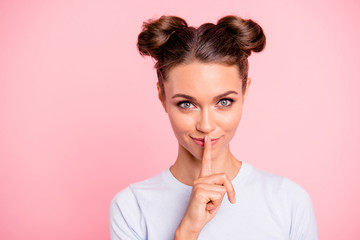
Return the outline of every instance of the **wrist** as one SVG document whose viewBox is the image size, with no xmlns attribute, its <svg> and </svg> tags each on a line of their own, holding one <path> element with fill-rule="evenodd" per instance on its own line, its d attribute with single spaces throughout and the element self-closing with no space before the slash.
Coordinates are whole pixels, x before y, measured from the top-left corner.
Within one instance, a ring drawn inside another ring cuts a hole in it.
<svg viewBox="0 0 360 240">
<path fill-rule="evenodd" d="M 194 231 L 189 230 L 189 228 L 186 228 L 185 224 L 182 221 L 178 227 L 175 233 L 175 240 L 197 240 L 199 233 Z"/>
</svg>

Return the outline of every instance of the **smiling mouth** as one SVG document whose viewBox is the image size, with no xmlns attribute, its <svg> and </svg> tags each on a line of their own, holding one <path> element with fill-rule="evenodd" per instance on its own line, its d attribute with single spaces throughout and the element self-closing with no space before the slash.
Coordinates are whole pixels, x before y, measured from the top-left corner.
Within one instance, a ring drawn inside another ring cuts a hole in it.
<svg viewBox="0 0 360 240">
<path fill-rule="evenodd" d="M 198 145 L 203 147 L 204 145 L 204 138 L 195 138 L 191 137 L 194 142 Z M 211 138 L 211 144 L 212 146 L 216 144 L 220 138 Z"/>
</svg>

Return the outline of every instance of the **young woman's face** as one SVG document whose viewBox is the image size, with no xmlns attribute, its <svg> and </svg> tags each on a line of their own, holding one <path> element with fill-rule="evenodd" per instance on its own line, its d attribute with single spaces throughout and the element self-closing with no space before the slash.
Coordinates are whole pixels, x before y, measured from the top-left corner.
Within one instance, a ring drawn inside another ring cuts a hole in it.
<svg viewBox="0 0 360 240">
<path fill-rule="evenodd" d="M 242 83 L 237 66 L 229 66 L 211 63 L 192 62 L 186 65 L 178 65 L 169 71 L 168 78 L 164 85 L 166 99 L 162 100 L 160 94 L 159 96 L 169 117 L 172 127 L 181 149 L 187 151 L 197 159 L 201 159 L 203 151 L 204 137 L 209 136 L 212 140 L 212 157 L 215 158 L 228 149 L 230 140 L 232 139 L 235 133 L 241 117 L 244 100 L 247 92 L 243 96 L 242 91 Z M 248 80 L 247 88 L 251 82 Z"/>
</svg>

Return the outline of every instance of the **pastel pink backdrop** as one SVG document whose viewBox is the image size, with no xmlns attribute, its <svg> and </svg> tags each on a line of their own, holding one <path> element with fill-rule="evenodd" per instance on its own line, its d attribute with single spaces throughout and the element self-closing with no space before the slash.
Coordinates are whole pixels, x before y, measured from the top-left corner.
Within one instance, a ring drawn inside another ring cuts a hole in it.
<svg viewBox="0 0 360 240">
<path fill-rule="evenodd" d="M 360 239 L 358 224 L 360 209 L 359 173 L 360 161 L 359 65 L 360 59 L 359 3 L 355 1 L 242 1 L 236 0 L 210 1 L 87 1 L 19 1 L 1 0 L 0 6 L 0 239 L 109 239 L 108 209 L 110 201 L 115 194 L 129 184 L 153 176 L 171 165 L 176 157 L 177 143 L 166 115 L 157 99 L 155 83 L 157 79 L 152 60 L 140 58 L 135 45 L 143 21 L 164 14 L 179 15 L 195 26 L 205 22 L 213 22 L 227 14 L 235 14 L 256 20 L 263 28 L 267 36 L 267 46 L 264 52 L 250 56 L 250 75 L 252 83 L 240 125 L 231 147 L 237 157 L 261 169 L 288 177 L 305 188 L 311 195 L 318 224 L 320 239 Z"/>
</svg>

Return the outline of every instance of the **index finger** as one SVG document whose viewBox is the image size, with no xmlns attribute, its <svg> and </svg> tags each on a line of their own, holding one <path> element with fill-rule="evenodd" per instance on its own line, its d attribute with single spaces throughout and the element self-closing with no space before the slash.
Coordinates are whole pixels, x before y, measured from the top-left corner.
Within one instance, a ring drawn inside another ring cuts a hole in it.
<svg viewBox="0 0 360 240">
<path fill-rule="evenodd" d="M 200 177 L 202 177 L 211 175 L 211 140 L 209 137 L 205 136 L 204 139 L 204 149 L 202 159 L 202 166 L 200 174 Z"/>
<path fill-rule="evenodd" d="M 221 185 L 225 187 L 226 191 L 227 192 L 229 201 L 234 204 L 236 201 L 235 190 L 231 181 L 225 173 L 216 173 L 218 174 L 214 174 L 203 179 L 203 181 L 204 183 Z"/>
</svg>

